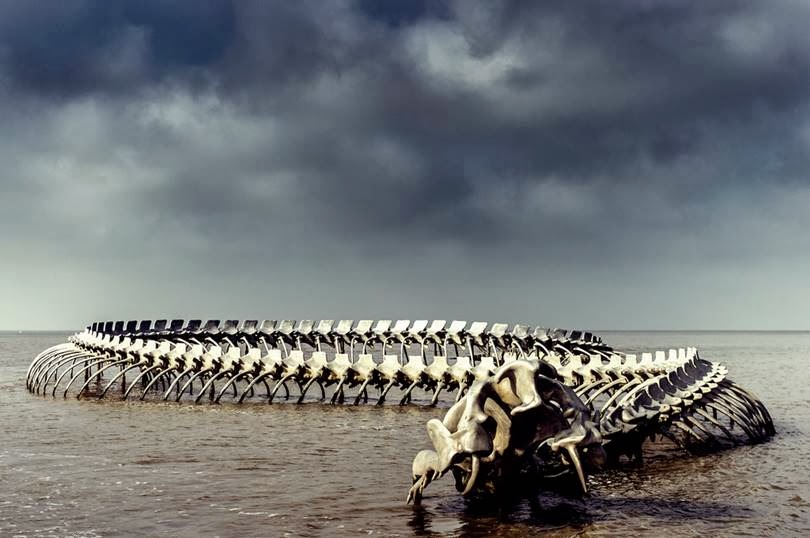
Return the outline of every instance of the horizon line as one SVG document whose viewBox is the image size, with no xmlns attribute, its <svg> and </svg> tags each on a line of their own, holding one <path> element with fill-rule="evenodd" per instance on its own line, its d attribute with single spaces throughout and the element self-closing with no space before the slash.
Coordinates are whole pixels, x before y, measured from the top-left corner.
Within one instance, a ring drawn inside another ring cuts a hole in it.
<svg viewBox="0 0 810 538">
<path fill-rule="evenodd" d="M 591 332 L 595 334 L 615 332 L 670 332 L 675 333 L 679 332 L 702 333 L 735 332 L 743 333 L 746 332 L 792 332 L 797 333 L 806 332 L 810 332 L 810 328 L 800 329 L 793 328 L 783 329 L 752 329 L 748 328 L 744 329 L 715 328 L 709 329 L 688 329 L 678 328 L 674 329 L 626 328 L 598 329 L 583 328 L 569 329 L 565 330 L 577 330 Z M 0 334 L 50 333 L 71 333 L 80 332 L 84 329 L 0 329 Z"/>
</svg>

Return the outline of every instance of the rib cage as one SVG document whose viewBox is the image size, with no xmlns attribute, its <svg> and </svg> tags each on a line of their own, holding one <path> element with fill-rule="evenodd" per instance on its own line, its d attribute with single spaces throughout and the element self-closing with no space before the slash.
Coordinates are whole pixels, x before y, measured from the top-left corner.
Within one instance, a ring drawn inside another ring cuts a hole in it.
<svg viewBox="0 0 810 538">
<path fill-rule="evenodd" d="M 61 382 L 66 383 L 64 395 L 77 380 L 73 373 L 62 375 L 64 371 L 81 371 L 85 382 L 91 379 L 91 370 L 113 365 L 122 369 L 137 367 L 144 384 L 141 398 L 160 380 L 163 387 L 169 377 L 178 381 L 171 388 L 192 390 L 194 381 L 211 381 L 209 388 L 219 379 L 233 387 L 240 381 L 249 385 L 237 399 L 242 401 L 258 382 L 275 382 L 275 388 L 267 390 L 270 401 L 281 388 L 289 395 L 288 384 L 298 384 L 300 402 L 314 383 L 324 386 L 335 385 L 332 401 L 342 401 L 348 387 L 359 387 L 359 392 L 366 400 L 368 386 L 381 389 L 380 404 L 393 387 L 404 391 L 401 402 L 409 401 L 413 390 L 419 388 L 432 391 L 434 404 L 442 390 L 461 393 L 474 380 L 490 374 L 501 362 L 519 358 L 555 356 L 565 361 L 581 353 L 606 353 L 611 349 L 590 332 L 537 328 L 499 323 L 389 320 L 292 321 L 288 320 L 207 321 L 159 321 L 100 322 L 71 337 L 67 344 L 47 350 L 37 357 L 29 370 L 28 385 L 31 391 L 56 394 Z M 178 383 L 179 378 L 193 378 L 187 388 Z M 79 397 L 87 387 L 86 383 L 78 392 Z M 214 397 L 217 401 L 224 395 L 222 391 Z M 125 397 L 131 393 L 122 386 Z"/>
<path fill-rule="evenodd" d="M 681 446 L 697 451 L 738 443 L 746 438 L 752 442 L 763 441 L 775 433 L 772 420 L 767 410 L 756 398 L 727 378 L 727 370 L 724 366 L 703 360 L 695 353 L 690 359 L 671 371 L 657 375 L 626 390 L 608 406 L 603 407 L 600 429 L 606 437 L 614 439 L 626 434 L 637 431 L 648 434 L 659 433 L 668 437 Z M 734 435 L 732 429 L 744 435 Z"/>
<path fill-rule="evenodd" d="M 410 403 L 415 389 L 429 392 L 429 405 L 436 405 L 442 392 L 454 393 L 457 401 L 474 381 L 488 378 L 498 366 L 516 360 L 542 361 L 591 408 L 607 443 L 627 452 L 636 450 L 645 436 L 661 433 L 685 448 L 698 449 L 742 441 L 761 441 L 774 433 L 772 421 L 761 402 L 726 378 L 725 367 L 700 359 L 694 347 L 638 355 L 619 353 L 590 332 L 482 322 L 407 320 L 311 320 L 181 321 L 97 322 L 37 356 L 30 366 L 26 384 L 31 392 L 67 396 L 71 389 L 77 397 L 119 391 L 125 398 L 135 395 L 144 398 L 211 400 L 218 403 L 223 396 L 240 403 L 249 398 L 274 401 L 279 391 L 301 403 L 317 384 L 322 401 L 331 386 L 331 403 L 369 401 L 369 388 L 378 389 L 377 405 L 384 403 L 394 389 L 401 404 Z"/>
</svg>

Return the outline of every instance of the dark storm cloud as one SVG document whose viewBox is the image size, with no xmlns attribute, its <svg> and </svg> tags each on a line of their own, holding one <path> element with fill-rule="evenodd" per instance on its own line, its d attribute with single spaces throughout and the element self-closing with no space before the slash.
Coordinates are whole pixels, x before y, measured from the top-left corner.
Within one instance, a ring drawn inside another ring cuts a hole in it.
<svg viewBox="0 0 810 538">
<path fill-rule="evenodd" d="M 356 289 L 370 283 L 391 291 L 406 309 L 413 287 L 424 286 L 428 298 L 447 288 L 475 297 L 499 275 L 503 298 L 464 303 L 469 310 L 502 302 L 504 311 L 532 315 L 532 301 L 571 286 L 575 303 L 629 296 L 627 311 L 645 302 L 664 282 L 680 282 L 683 297 L 695 281 L 701 294 L 717 297 L 720 268 L 753 264 L 744 282 L 766 281 L 768 260 L 792 260 L 793 268 L 807 263 L 798 253 L 810 245 L 800 232 L 810 224 L 806 211 L 810 100 L 810 7 L 800 2 L 553 2 L 423 1 L 153 2 L 0 2 L 0 115 L 9 134 L 0 143 L 4 163 L 0 243 L 30 264 L 59 259 L 77 278 L 119 286 L 118 277 L 162 274 L 150 260 L 172 260 L 170 274 L 197 275 L 187 285 L 214 287 L 223 272 L 237 272 L 243 282 L 264 281 L 268 271 L 300 286 L 303 280 L 343 281 L 359 304 L 374 300 Z M 326 284 L 305 303 L 314 308 L 343 296 Z M 660 323 L 692 324 L 687 306 Z M 805 285 L 788 268 L 782 281 Z M 591 317 L 585 322 L 614 324 L 611 317 Z M 650 317 L 625 313 L 629 325 Z M 572 318 L 580 311 L 569 305 L 560 310 Z M 221 296 L 205 304 L 228 304 Z"/>
<path fill-rule="evenodd" d="M 156 0 L 134 2 L 88 2 L 80 0 L 69 0 L 46 6 L 25 2 L 4 2 L 0 7 L 0 38 L 3 46 L 0 58 L 5 79 L 20 91 L 44 94 L 48 97 L 74 97 L 85 93 L 128 92 L 176 74 L 187 76 L 196 68 L 214 63 L 234 38 L 233 10 L 229 2 L 213 0 L 194 4 Z"/>
</svg>

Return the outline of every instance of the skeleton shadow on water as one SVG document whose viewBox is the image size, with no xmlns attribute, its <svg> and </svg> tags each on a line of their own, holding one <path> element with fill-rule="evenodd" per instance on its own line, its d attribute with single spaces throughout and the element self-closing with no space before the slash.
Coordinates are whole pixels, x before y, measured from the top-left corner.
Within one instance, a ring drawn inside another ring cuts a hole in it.
<svg viewBox="0 0 810 538">
<path fill-rule="evenodd" d="M 494 533 L 505 524 L 519 525 L 553 534 L 555 530 L 565 531 L 565 535 L 586 529 L 591 526 L 620 519 L 635 518 L 653 518 L 665 524 L 684 522 L 695 519 L 707 520 L 744 519 L 752 516 L 752 510 L 745 506 L 733 503 L 649 497 L 645 498 L 609 497 L 590 495 L 579 499 L 560 494 L 544 492 L 543 493 L 520 497 L 500 498 L 495 502 L 465 501 L 455 498 L 431 508 L 415 505 L 409 524 L 416 535 L 429 536 L 437 533 L 436 520 L 448 518 L 448 512 L 458 518 L 458 528 L 451 533 L 455 536 L 482 536 Z"/>
</svg>

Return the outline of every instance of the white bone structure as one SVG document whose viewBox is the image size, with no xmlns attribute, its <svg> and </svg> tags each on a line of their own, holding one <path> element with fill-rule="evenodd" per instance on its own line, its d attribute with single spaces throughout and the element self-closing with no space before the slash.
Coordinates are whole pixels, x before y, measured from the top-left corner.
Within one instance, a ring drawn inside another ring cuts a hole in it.
<svg viewBox="0 0 810 538">
<path fill-rule="evenodd" d="M 758 443 L 775 434 L 772 419 L 759 399 L 727 379 L 725 366 L 700 359 L 695 348 L 641 355 L 641 361 L 628 354 L 621 360 L 614 354 L 606 362 L 583 365 L 578 358 L 549 369 L 550 361 L 518 360 L 506 361 L 493 374 L 472 384 L 461 400 L 448 410 L 443 420 L 430 419 L 426 428 L 434 450 L 421 450 L 413 461 L 413 484 L 406 501 L 419 503 L 426 485 L 451 472 L 462 495 L 510 492 L 528 482 L 538 487 L 563 476 L 586 492 L 586 472 L 618 461 L 622 454 L 640 461 L 642 445 L 647 438 L 664 437 L 693 452 L 725 448 L 744 442 Z"/>
<path fill-rule="evenodd" d="M 430 391 L 430 404 L 436 404 L 443 391 L 461 395 L 472 382 L 490 375 L 499 364 L 518 359 L 548 359 L 559 365 L 584 355 L 586 363 L 603 362 L 612 350 L 590 332 L 542 329 L 487 322 L 382 320 L 261 321 L 173 321 L 96 323 L 69 338 L 69 342 L 46 350 L 36 358 L 29 369 L 28 388 L 36 393 L 66 394 L 73 389 L 78 397 L 97 390 L 102 397 L 115 385 L 125 397 L 136 391 L 140 398 L 154 395 L 160 390 L 164 399 L 172 397 L 178 401 L 190 394 L 198 401 L 206 396 L 218 402 L 230 391 L 236 401 L 262 396 L 272 402 L 280 389 L 287 399 L 293 392 L 300 403 L 316 384 L 321 398 L 326 398 L 326 388 L 332 387 L 331 402 L 343 402 L 351 389 L 353 402 L 368 401 L 370 387 L 380 390 L 375 403 L 382 404 L 393 390 L 397 390 L 400 403 L 410 403 L 415 389 Z M 100 385 L 100 379 L 114 373 L 106 385 Z"/>
<path fill-rule="evenodd" d="M 689 450 L 699 451 L 764 440 L 775 434 L 772 419 L 759 399 L 727 379 L 726 367 L 701 359 L 694 347 L 638 354 L 618 353 L 593 333 L 484 322 L 405 320 L 324 320 L 170 321 L 97 322 L 35 357 L 27 373 L 27 387 L 33 393 L 104 397 L 115 392 L 126 397 L 200 402 L 203 398 L 218 403 L 224 397 L 233 402 L 320 399 L 336 403 L 385 402 L 388 397 L 405 404 L 419 401 L 431 406 L 441 402 L 451 407 L 443 421 L 429 421 L 428 430 L 437 453 L 422 452 L 414 463 L 414 486 L 408 498 L 418 501 L 426 484 L 452 470 L 461 492 L 470 493 L 494 475 L 510 474 L 499 467 L 505 454 L 508 465 L 519 465 L 523 454 L 534 454 L 533 468 L 545 457 L 533 452 L 543 447 L 568 451 L 563 460 L 574 467 L 580 483 L 585 487 L 584 469 L 578 462 L 580 452 L 596 445 L 614 462 L 622 455 L 640 459 L 642 442 L 649 438 L 664 437 Z M 509 445 L 511 439 L 522 439 L 520 447 Z M 484 459 L 481 446 L 492 452 Z M 558 470 L 558 460 L 547 467 Z"/>
</svg>

